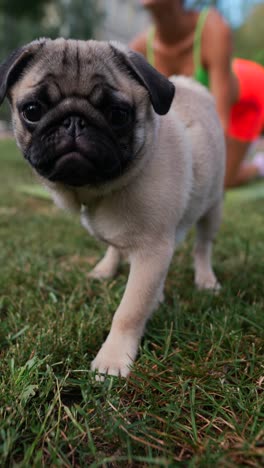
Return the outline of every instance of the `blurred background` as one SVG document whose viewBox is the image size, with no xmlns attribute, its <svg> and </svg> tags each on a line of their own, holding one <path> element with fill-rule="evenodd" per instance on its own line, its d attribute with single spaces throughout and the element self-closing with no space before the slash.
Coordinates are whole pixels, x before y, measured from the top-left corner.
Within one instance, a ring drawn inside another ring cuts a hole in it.
<svg viewBox="0 0 264 468">
<path fill-rule="evenodd" d="M 53 38 L 59 36 L 83 39 L 95 38 L 102 40 L 114 39 L 127 43 L 148 24 L 149 20 L 148 16 L 141 6 L 139 0 L 22 0 L 0 0 L 0 61 L 4 60 L 10 51 L 19 46 L 36 38 L 45 36 Z M 256 0 L 187 0 L 187 6 L 197 8 L 212 5 L 219 9 L 232 27 L 234 35 L 234 55 L 254 60 L 264 64 L 264 1 Z M 0 110 L 0 130 L 8 129 L 9 115 L 8 105 L 3 105 Z"/>
</svg>

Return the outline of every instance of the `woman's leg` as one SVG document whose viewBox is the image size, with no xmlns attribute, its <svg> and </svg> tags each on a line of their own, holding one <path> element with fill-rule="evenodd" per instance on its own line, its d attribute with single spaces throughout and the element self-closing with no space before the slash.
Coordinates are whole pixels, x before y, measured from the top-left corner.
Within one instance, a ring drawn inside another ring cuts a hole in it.
<svg viewBox="0 0 264 468">
<path fill-rule="evenodd" d="M 245 157 L 250 144 L 251 143 L 246 142 L 242 142 L 233 138 L 229 137 L 227 139 L 227 156 L 226 167 L 225 184 L 225 188 L 229 188 L 234 187 L 245 184 L 251 181 L 256 178 L 259 174 L 259 170 L 257 166 L 252 162 L 244 162 Z"/>
<path fill-rule="evenodd" d="M 234 59 L 232 63 L 233 72 L 238 81 L 239 94 L 237 102 L 233 104 L 231 110 L 227 141 L 227 156 L 225 186 L 226 188 L 238 186 L 249 182 L 259 176 L 263 176 L 263 165 L 261 156 L 258 160 L 245 161 L 245 157 L 250 143 L 260 136 L 264 124 L 263 120 L 264 110 L 264 68 L 260 65 L 250 61 L 242 59 Z"/>
</svg>

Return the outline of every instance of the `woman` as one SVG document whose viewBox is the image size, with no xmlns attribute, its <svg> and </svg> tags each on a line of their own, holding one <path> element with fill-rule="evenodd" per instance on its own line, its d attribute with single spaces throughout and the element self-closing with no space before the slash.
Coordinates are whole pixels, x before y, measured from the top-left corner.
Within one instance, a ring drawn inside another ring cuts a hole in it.
<svg viewBox="0 0 264 468">
<path fill-rule="evenodd" d="M 231 62 L 232 48 L 232 41 L 230 28 L 218 12 L 214 9 L 205 9 L 201 12 L 186 10 L 184 6 L 184 0 L 141 0 L 142 5 L 148 9 L 153 19 L 153 27 L 134 39 L 130 45 L 131 48 L 143 54 L 149 62 L 165 75 L 181 74 L 194 77 L 198 81 L 209 87 L 216 100 L 217 109 L 226 135 L 227 145 L 227 161 L 225 187 L 238 186 L 260 176 L 264 176 L 264 154 L 258 154 L 250 164 L 243 161 L 249 146 L 260 134 L 264 123 L 264 68 L 260 65 L 253 62 L 241 59 L 235 59 Z"/>
</svg>

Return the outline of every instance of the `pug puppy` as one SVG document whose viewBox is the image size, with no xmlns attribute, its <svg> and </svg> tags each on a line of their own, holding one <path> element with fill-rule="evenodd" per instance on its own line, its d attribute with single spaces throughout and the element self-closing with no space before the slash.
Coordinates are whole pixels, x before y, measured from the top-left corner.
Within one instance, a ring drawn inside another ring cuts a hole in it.
<svg viewBox="0 0 264 468">
<path fill-rule="evenodd" d="M 219 227 L 223 192 L 223 182 L 225 167 L 225 141 L 212 96 L 204 88 L 190 79 L 182 77 L 167 79 L 150 66 L 141 55 L 113 42 L 41 39 L 16 50 L 0 68 L 0 102 L 7 96 L 11 105 L 14 130 L 17 143 L 26 159 L 59 206 L 81 214 L 81 222 L 91 234 L 108 245 L 106 254 L 89 275 L 93 278 L 112 278 L 116 273 L 122 255 L 130 261 L 130 270 L 125 292 L 113 319 L 109 335 L 92 363 L 92 369 L 98 373 L 127 376 L 136 355 L 146 322 L 163 296 L 164 283 L 175 248 L 192 225 L 196 224 L 197 234 L 194 255 L 195 281 L 198 288 L 215 289 L 219 287 L 211 266 L 211 254 L 212 242 Z"/>
</svg>

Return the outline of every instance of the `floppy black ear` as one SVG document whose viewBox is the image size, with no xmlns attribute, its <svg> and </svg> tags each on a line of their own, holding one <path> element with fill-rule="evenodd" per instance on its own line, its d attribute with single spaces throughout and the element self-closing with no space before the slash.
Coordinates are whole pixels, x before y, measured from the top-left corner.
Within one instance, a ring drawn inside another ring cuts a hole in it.
<svg viewBox="0 0 264 468">
<path fill-rule="evenodd" d="M 2 103 L 12 85 L 19 80 L 21 76 L 23 71 L 28 64 L 33 58 L 37 50 L 41 47 L 44 42 L 44 40 L 40 41 L 35 41 L 27 45 L 14 50 L 6 60 L 0 66 L 0 104 Z"/>
<path fill-rule="evenodd" d="M 129 49 L 128 54 L 123 52 L 111 44 L 110 46 L 114 52 L 115 56 L 127 67 L 131 75 L 148 90 L 151 102 L 156 113 L 163 115 L 169 111 L 175 92 L 175 86 L 165 76 L 160 73 L 147 62 L 143 55 L 142 55 Z"/>
</svg>

